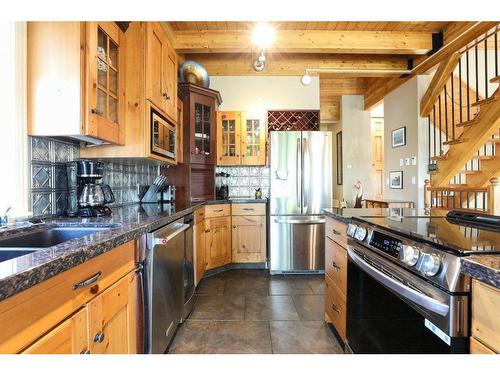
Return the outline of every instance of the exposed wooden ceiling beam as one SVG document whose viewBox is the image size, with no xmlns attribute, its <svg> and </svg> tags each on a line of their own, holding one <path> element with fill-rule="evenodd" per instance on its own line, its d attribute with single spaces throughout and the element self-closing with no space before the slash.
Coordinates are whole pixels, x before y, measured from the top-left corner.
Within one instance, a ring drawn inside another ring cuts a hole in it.
<svg viewBox="0 0 500 375">
<path fill-rule="evenodd" d="M 202 64 L 207 70 L 210 75 L 230 76 L 251 75 L 267 75 L 300 76 L 304 74 L 306 68 L 312 69 L 317 68 L 351 69 L 370 70 L 404 70 L 408 67 L 406 57 L 400 56 L 370 55 L 341 55 L 319 54 L 268 54 L 266 63 L 266 67 L 263 71 L 258 72 L 253 69 L 252 64 L 256 57 L 256 54 L 243 54 L 235 53 L 233 54 L 192 54 L 184 55 L 185 60 L 194 60 Z M 380 76 L 387 76 L 383 74 L 377 74 Z M 364 76 L 370 75 L 359 73 Z M 353 73 L 348 75 L 352 77 Z M 335 75 L 338 77 L 343 75 Z"/>
<path fill-rule="evenodd" d="M 428 53 L 432 48 L 432 34 L 428 32 L 380 31 L 348 31 L 308 30 L 304 31 L 288 30 L 278 30 L 276 34 L 276 38 L 270 50 L 282 53 L 333 53 L 366 54 L 393 54 L 416 55 Z M 252 45 L 252 35 L 250 30 L 206 30 L 202 31 L 174 31 L 174 47 L 178 53 L 239 53 L 250 52 L 258 48 Z"/>
</svg>

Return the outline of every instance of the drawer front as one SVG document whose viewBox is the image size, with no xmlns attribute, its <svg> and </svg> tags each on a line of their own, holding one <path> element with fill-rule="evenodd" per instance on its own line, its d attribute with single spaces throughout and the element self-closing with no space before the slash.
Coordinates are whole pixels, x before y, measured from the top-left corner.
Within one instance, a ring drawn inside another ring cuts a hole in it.
<svg viewBox="0 0 500 375">
<path fill-rule="evenodd" d="M 326 288 L 325 303 L 325 312 L 331 323 L 333 324 L 342 340 L 346 341 L 346 300 L 344 296 L 336 287 L 332 279 L 327 275 L 325 275 Z"/>
<path fill-rule="evenodd" d="M 230 204 L 218 204 L 214 205 L 206 205 L 205 208 L 205 218 L 213 218 L 217 217 L 230 216 L 231 212 L 230 208 Z"/>
<path fill-rule="evenodd" d="M 325 227 L 325 234 L 330 238 L 335 241 L 343 247 L 347 248 L 346 224 L 336 220 L 327 217 Z"/>
<path fill-rule="evenodd" d="M 194 213 L 194 222 L 195 224 L 199 223 L 203 221 L 205 217 L 205 207 L 201 207 L 201 208 L 196 209 Z"/>
<path fill-rule="evenodd" d="M 496 354 L 496 353 L 477 340 L 473 337 L 471 337 L 470 340 L 470 353 L 473 354 Z"/>
<path fill-rule="evenodd" d="M 134 256 L 134 241 L 131 241 L 51 278 L 5 300 L 0 303 L 0 353 L 16 353 L 50 330 L 101 292 L 133 269 L 135 265 Z M 91 280 L 100 273 L 95 282 L 90 282 L 86 285 L 75 287 L 80 283 Z"/>
<path fill-rule="evenodd" d="M 500 317 L 499 313 L 500 309 L 500 290 L 473 279 L 472 286 L 472 335 L 489 348 L 496 352 L 500 352 Z"/>
<path fill-rule="evenodd" d="M 235 216 L 265 216 L 266 214 L 266 205 L 263 203 L 259 203 L 255 204 L 232 204 L 232 215 Z"/>
<path fill-rule="evenodd" d="M 325 271 L 327 275 L 331 278 L 334 283 L 343 294 L 344 296 L 346 295 L 347 277 L 347 253 L 345 249 L 329 238 L 327 236 L 325 239 Z"/>
</svg>

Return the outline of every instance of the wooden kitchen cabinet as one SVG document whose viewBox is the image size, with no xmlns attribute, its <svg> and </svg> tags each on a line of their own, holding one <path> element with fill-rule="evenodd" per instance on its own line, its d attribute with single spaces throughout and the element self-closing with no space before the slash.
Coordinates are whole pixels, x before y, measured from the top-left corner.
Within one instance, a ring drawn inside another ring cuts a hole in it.
<svg viewBox="0 0 500 375">
<path fill-rule="evenodd" d="M 127 67 L 125 75 L 125 97 L 126 109 L 124 113 L 127 125 L 124 129 L 122 145 L 104 145 L 97 147 L 81 147 L 81 157 L 88 158 L 112 159 L 119 158 L 146 158 L 159 162 L 171 164 L 177 164 L 179 134 L 182 130 L 177 122 L 178 111 L 177 104 L 177 57 L 161 26 L 158 22 L 131 22 L 126 33 L 127 44 L 126 55 Z"/>
<path fill-rule="evenodd" d="M 92 305 L 92 301 L 100 301 L 107 300 L 123 309 L 120 304 L 123 299 L 113 299 L 111 294 L 101 295 L 109 290 L 117 290 L 115 286 L 126 281 L 129 288 L 127 292 L 128 304 L 134 303 L 135 291 L 133 282 L 135 263 L 135 245 L 133 240 L 46 280 L 1 302 L 0 303 L 0 353 L 17 353 L 21 352 L 46 353 L 70 350 L 70 344 L 76 352 L 84 338 L 79 338 L 78 334 L 83 328 L 80 312 L 87 311 L 87 332 L 92 335 L 92 317 L 98 316 L 98 320 L 107 327 L 112 327 L 107 339 L 112 340 L 118 335 L 111 333 L 123 317 L 119 314 L 110 314 L 108 310 L 98 310 L 96 305 Z M 111 341 L 106 352 L 117 350 L 123 353 L 121 345 L 128 340 L 129 352 L 135 352 L 135 318 L 131 317 L 134 312 L 132 305 L 126 307 L 130 313 L 129 328 L 118 338 L 122 344 L 118 345 Z M 88 341 L 92 340 L 94 336 L 90 336 Z M 90 344 L 86 347 L 91 350 Z"/>
<path fill-rule="evenodd" d="M 265 143 L 266 131 L 262 119 L 249 118 L 247 112 L 219 112 L 217 119 L 217 165 L 266 165 L 266 150 Z"/>
<path fill-rule="evenodd" d="M 232 216 L 232 263 L 258 263 L 266 261 L 266 216 Z"/>
<path fill-rule="evenodd" d="M 216 145 L 217 133 L 216 112 L 222 100 L 218 91 L 203 87 L 190 83 L 179 83 L 178 88 L 182 93 L 183 101 L 183 147 L 184 153 L 183 157 L 184 163 L 216 165 Z"/>
<path fill-rule="evenodd" d="M 167 37 L 165 32 L 162 27 L 158 22 L 146 22 L 146 93 L 147 97 L 155 106 L 159 108 L 172 120 L 176 121 L 177 117 L 177 85 L 176 81 L 177 75 L 177 56 Z"/>
<path fill-rule="evenodd" d="M 114 22 L 28 22 L 28 134 L 35 136 L 63 136 L 85 141 L 94 144 L 110 143 L 115 144 L 123 144 L 125 127 L 125 76 L 126 72 L 125 61 L 126 48 L 124 34 Z"/>
<path fill-rule="evenodd" d="M 267 261 L 267 243 L 266 220 L 266 204 L 262 203 L 240 203 L 231 205 L 232 219 L 232 263 L 260 263 Z"/>
<path fill-rule="evenodd" d="M 226 217 L 205 218 L 205 246 L 206 268 L 207 270 L 222 266 L 231 263 L 231 216 L 224 216 Z"/>
<path fill-rule="evenodd" d="M 325 281 L 326 285 L 325 304 L 325 320 L 333 325 L 342 340 L 346 341 L 346 318 L 347 284 L 347 245 L 346 224 L 328 217 L 326 217 L 325 230 Z"/>
<path fill-rule="evenodd" d="M 471 303 L 472 307 L 471 348 L 471 353 L 478 352 L 484 352 L 489 350 L 495 353 L 500 353 L 500 320 L 498 312 L 500 311 L 500 290 L 494 287 L 473 279 L 472 284 Z M 478 345 L 473 346 L 472 338 L 473 339 L 487 349 L 480 350 Z"/>
<path fill-rule="evenodd" d="M 135 272 L 133 271 L 99 295 L 88 304 L 89 334 L 89 342 L 90 353 L 95 354 L 132 354 L 136 352 L 136 326 L 135 295 L 134 291 L 135 279 Z"/>
<path fill-rule="evenodd" d="M 69 318 L 67 319 L 22 352 L 22 354 L 85 354 L 88 350 L 88 329 L 87 318 L 88 308 L 84 307 Z"/>
</svg>

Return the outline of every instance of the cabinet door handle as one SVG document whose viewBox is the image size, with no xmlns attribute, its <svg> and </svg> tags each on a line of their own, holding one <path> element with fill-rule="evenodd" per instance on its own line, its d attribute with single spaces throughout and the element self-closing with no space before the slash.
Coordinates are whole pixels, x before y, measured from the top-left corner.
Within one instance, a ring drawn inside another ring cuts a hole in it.
<svg viewBox="0 0 500 375">
<path fill-rule="evenodd" d="M 331 306 L 332 310 L 333 310 L 338 314 L 340 314 L 340 312 L 336 305 L 335 305 L 333 302 Z"/>
<path fill-rule="evenodd" d="M 166 92 L 162 94 L 163 96 L 166 100 L 170 100 L 170 97 L 167 92 Z"/>
<path fill-rule="evenodd" d="M 341 269 L 341 268 L 336 262 L 332 261 L 332 267 L 340 271 Z"/>
<path fill-rule="evenodd" d="M 105 335 L 103 332 L 99 332 L 101 333 L 97 333 L 94 337 L 94 342 L 97 343 L 102 343 L 104 341 Z"/>
<path fill-rule="evenodd" d="M 340 237 L 341 233 L 335 229 L 332 229 L 333 234 L 338 235 L 339 235 Z"/>
<path fill-rule="evenodd" d="M 90 350 L 83 350 L 79 353 L 83 355 L 84 354 L 90 354 Z"/>
<path fill-rule="evenodd" d="M 102 115 L 103 113 L 102 111 L 96 108 L 92 108 L 91 111 L 92 114 Z"/>
<path fill-rule="evenodd" d="M 103 273 L 100 271 L 88 279 L 73 285 L 72 289 L 75 290 L 87 286 L 96 282 L 101 275 Z"/>
<path fill-rule="evenodd" d="M 209 233 L 210 231 L 210 229 L 206 229 L 205 232 L 205 233 Z"/>
</svg>

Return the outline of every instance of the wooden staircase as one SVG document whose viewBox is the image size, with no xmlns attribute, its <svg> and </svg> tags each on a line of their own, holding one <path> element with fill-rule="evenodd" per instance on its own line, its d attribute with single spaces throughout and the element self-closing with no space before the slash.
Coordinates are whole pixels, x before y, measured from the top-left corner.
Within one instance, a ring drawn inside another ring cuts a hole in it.
<svg viewBox="0 0 500 375">
<path fill-rule="evenodd" d="M 500 174 L 500 63 L 498 44 L 499 31 L 498 27 L 444 62 L 438 68 L 421 103 L 421 115 L 428 118 L 429 136 L 429 170 L 430 180 L 426 180 L 425 191 L 425 203 L 427 207 L 458 208 L 488 210 L 500 209 L 500 186 L 498 178 Z M 487 62 L 488 46 L 495 48 L 493 70 Z M 484 67 L 477 63 L 482 57 L 484 63 Z M 470 65 L 471 60 L 476 63 Z"/>
</svg>

